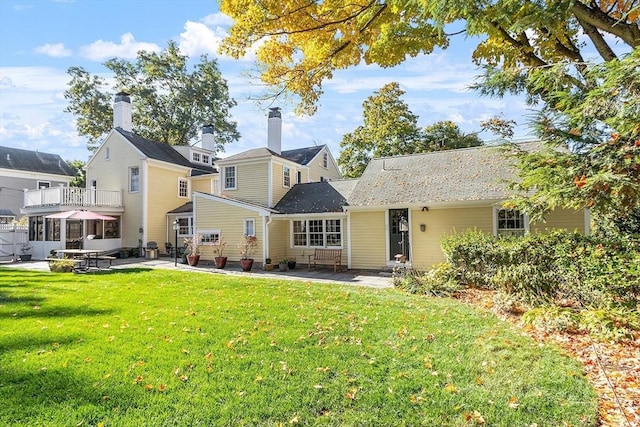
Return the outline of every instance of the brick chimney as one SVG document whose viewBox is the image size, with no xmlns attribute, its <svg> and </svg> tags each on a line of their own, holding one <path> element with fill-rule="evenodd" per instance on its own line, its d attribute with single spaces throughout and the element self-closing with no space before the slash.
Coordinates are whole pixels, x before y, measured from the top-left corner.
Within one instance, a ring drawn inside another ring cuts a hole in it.
<svg viewBox="0 0 640 427">
<path fill-rule="evenodd" d="M 281 154 L 281 144 L 282 122 L 281 113 L 279 107 L 274 107 L 270 109 L 268 117 L 268 148 L 272 151 L 278 154 Z"/>
<path fill-rule="evenodd" d="M 201 144 L 202 148 L 215 152 L 216 150 L 216 144 L 214 134 L 214 129 L 213 125 L 209 124 L 202 127 L 202 140 Z"/>
<path fill-rule="evenodd" d="M 113 124 L 114 128 L 119 128 L 125 131 L 132 132 L 132 112 L 129 94 L 125 92 L 120 92 L 116 94 L 113 109 Z"/>
</svg>

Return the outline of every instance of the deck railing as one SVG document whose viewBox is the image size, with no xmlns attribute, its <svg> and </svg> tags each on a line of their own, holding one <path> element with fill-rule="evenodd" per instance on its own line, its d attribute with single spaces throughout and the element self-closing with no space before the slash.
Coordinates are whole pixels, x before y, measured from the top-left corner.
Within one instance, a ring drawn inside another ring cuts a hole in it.
<svg viewBox="0 0 640 427">
<path fill-rule="evenodd" d="M 53 206 L 113 207 L 122 207 L 122 191 L 87 189 L 75 187 L 55 187 L 45 189 L 24 191 L 24 207 Z"/>
</svg>

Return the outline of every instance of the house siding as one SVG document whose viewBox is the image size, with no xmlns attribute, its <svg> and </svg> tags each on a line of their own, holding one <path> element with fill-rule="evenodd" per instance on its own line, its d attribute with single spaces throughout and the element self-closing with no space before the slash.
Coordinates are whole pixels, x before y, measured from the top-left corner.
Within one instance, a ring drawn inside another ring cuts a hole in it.
<svg viewBox="0 0 640 427">
<path fill-rule="evenodd" d="M 86 177 L 87 186 L 93 180 L 97 180 L 98 189 L 115 190 L 122 190 L 122 204 L 126 207 L 122 216 L 121 227 L 122 245 L 130 247 L 138 246 L 138 240 L 143 237 L 139 232 L 140 228 L 144 226 L 143 211 L 143 191 L 146 178 L 143 173 L 144 167 L 144 161 L 140 153 L 116 133 L 112 133 L 95 154 L 87 168 Z M 133 193 L 129 192 L 129 167 L 140 167 L 140 191 Z M 105 151 L 109 147 L 109 160 L 105 159 Z"/>
<path fill-rule="evenodd" d="M 269 250 L 267 254 L 272 260 L 272 263 L 278 263 L 279 260 L 283 258 L 293 256 L 289 251 L 289 221 L 285 220 L 273 220 L 269 226 Z"/>
<path fill-rule="evenodd" d="M 270 206 L 273 206 L 278 203 L 291 188 L 295 184 L 296 180 L 297 172 L 297 168 L 291 165 L 285 165 L 281 163 L 273 162 L 272 165 L 273 198 L 273 204 Z M 286 187 L 283 185 L 284 173 L 284 167 L 287 166 L 290 168 L 290 187 Z"/>
<path fill-rule="evenodd" d="M 386 212 L 382 211 L 375 212 L 351 212 L 350 216 L 351 220 L 351 268 L 370 269 L 380 269 L 385 267 L 387 257 L 386 250 L 387 242 L 386 244 L 385 218 Z M 343 251 L 343 259 L 346 255 L 346 251 Z"/>
<path fill-rule="evenodd" d="M 326 180 L 336 180 L 342 177 L 331 158 L 331 156 L 326 147 L 320 151 L 312 161 L 307 164 L 309 171 L 308 178 L 310 182 L 319 182 L 323 178 Z M 323 160 L 324 153 L 328 153 L 329 157 L 328 162 L 328 167 L 324 169 Z"/>
<path fill-rule="evenodd" d="M 178 197 L 178 178 L 187 178 L 187 171 L 181 172 L 177 170 L 169 169 L 154 165 L 148 165 L 148 182 L 146 230 L 146 240 L 142 246 L 146 246 L 147 241 L 156 241 L 160 247 L 167 241 L 167 221 L 166 212 L 170 211 L 190 200 L 190 197 L 186 198 Z"/>
<path fill-rule="evenodd" d="M 195 204 L 195 225 L 196 232 L 200 232 L 204 230 L 220 230 L 221 236 L 227 244 L 224 254 L 230 261 L 237 261 L 241 258 L 238 244 L 244 232 L 244 219 L 253 218 L 255 222 L 255 229 L 258 246 L 256 252 L 252 257 L 255 261 L 262 262 L 263 258 L 263 245 L 264 239 L 262 223 L 263 219 L 258 213 L 253 210 L 235 206 L 215 200 L 211 200 L 203 197 L 197 197 Z M 213 247 L 204 244 L 201 248 L 201 259 L 210 260 L 214 259 Z"/>
<path fill-rule="evenodd" d="M 191 192 L 196 191 L 204 193 L 217 194 L 219 193 L 218 188 L 218 180 L 217 176 L 214 178 L 210 177 L 194 178 L 191 179 Z"/>
<path fill-rule="evenodd" d="M 421 269 L 428 269 L 445 260 L 444 254 L 440 246 L 441 239 L 456 232 L 461 233 L 472 229 L 481 231 L 489 234 L 493 234 L 493 209 L 490 205 L 486 207 L 432 209 L 428 211 L 416 210 L 410 210 L 410 220 L 411 263 L 415 267 Z M 420 231 L 420 224 L 425 224 L 425 232 Z"/>
<path fill-rule="evenodd" d="M 565 229 L 569 231 L 577 231 L 581 233 L 585 233 L 585 215 L 584 210 L 574 211 L 576 210 L 563 209 L 559 209 L 549 213 L 545 219 L 545 222 L 533 223 L 530 226 L 530 232 L 544 232 L 548 229 Z"/>
<path fill-rule="evenodd" d="M 220 168 L 224 171 L 224 166 L 236 166 L 236 190 L 222 190 L 222 194 L 232 198 L 263 205 L 267 205 L 268 201 L 268 160 L 242 164 L 226 164 Z M 220 179 L 225 179 L 222 175 Z"/>
</svg>

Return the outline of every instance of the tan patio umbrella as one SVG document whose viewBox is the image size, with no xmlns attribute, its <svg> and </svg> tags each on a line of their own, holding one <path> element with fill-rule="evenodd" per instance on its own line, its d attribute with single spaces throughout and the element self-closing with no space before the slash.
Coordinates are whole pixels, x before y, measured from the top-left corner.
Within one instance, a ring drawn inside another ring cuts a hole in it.
<svg viewBox="0 0 640 427">
<path fill-rule="evenodd" d="M 44 217 L 47 218 L 70 219 L 83 220 L 115 220 L 116 218 L 111 216 L 105 215 L 95 212 L 88 210 L 70 210 L 68 211 L 60 212 L 53 214 L 48 215 Z"/>
</svg>

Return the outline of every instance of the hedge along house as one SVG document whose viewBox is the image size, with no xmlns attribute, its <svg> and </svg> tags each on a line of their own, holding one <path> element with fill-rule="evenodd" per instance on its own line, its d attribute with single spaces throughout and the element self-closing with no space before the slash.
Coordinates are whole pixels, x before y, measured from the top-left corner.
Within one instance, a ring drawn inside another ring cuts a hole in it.
<svg viewBox="0 0 640 427">
<path fill-rule="evenodd" d="M 217 238 L 228 237 L 230 243 L 253 230 L 262 246 L 254 258 L 261 260 L 269 256 L 275 263 L 280 258 L 303 257 L 302 261 L 317 248 L 342 248 L 343 263 L 349 268 L 366 269 L 384 269 L 403 261 L 416 268 L 427 269 L 445 259 L 439 243 L 445 235 L 470 229 L 480 230 L 492 235 L 511 234 L 522 235 L 529 232 L 540 232 L 548 228 L 561 228 L 589 233 L 588 211 L 557 210 L 549 214 L 544 222 L 535 224 L 517 210 L 503 209 L 503 203 L 510 195 L 505 182 L 515 177 L 515 168 L 509 162 L 502 148 L 486 146 L 473 148 L 376 159 L 370 162 L 361 178 L 354 180 L 339 180 L 297 184 L 272 207 L 221 196 L 198 194 L 194 196 L 195 220 L 200 232 L 213 232 Z M 229 254 L 232 260 L 239 257 L 234 244 Z M 537 143 L 521 144 L 524 149 L 536 149 Z"/>
</svg>

